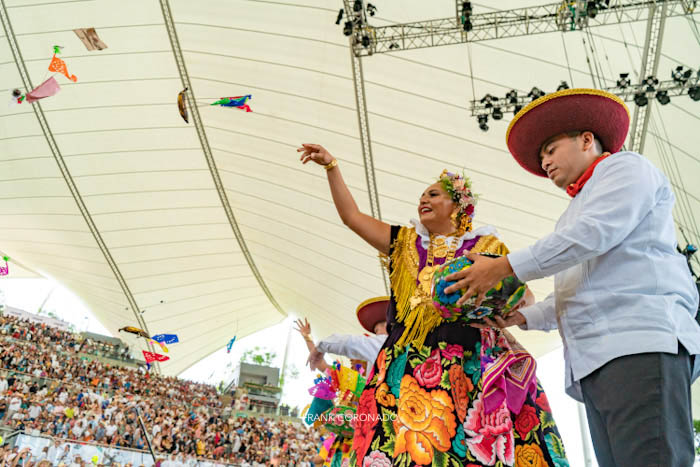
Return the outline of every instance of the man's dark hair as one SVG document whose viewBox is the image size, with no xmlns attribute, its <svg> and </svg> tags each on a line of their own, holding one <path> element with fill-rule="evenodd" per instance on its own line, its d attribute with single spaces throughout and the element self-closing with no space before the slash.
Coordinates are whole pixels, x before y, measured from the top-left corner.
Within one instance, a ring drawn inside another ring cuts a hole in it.
<svg viewBox="0 0 700 467">
<path fill-rule="evenodd" d="M 593 135 L 595 148 L 597 155 L 601 155 L 603 153 L 603 149 L 602 144 L 598 138 L 594 133 Z M 571 132 L 567 132 L 566 135 L 571 138 L 574 139 L 581 135 L 585 131 L 573 131 Z"/>
</svg>

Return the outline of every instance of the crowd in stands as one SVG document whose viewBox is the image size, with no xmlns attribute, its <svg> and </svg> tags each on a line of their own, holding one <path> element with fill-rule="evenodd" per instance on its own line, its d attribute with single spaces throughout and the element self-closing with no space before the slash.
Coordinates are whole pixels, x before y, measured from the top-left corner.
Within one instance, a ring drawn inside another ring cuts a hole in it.
<svg viewBox="0 0 700 467">
<path fill-rule="evenodd" d="M 149 433 L 153 449 L 167 460 L 163 465 L 195 465 L 196 459 L 205 459 L 245 466 L 283 465 L 308 466 L 318 448 L 318 435 L 299 424 L 265 418 L 235 417 L 230 406 L 224 407 L 220 397 L 213 386 L 147 373 L 142 369 L 110 364 L 84 358 L 83 354 L 95 351 L 110 351 L 100 345 L 79 340 L 77 335 L 41 324 L 10 317 L 0 317 L 0 424 L 33 435 L 46 435 L 59 439 L 102 444 L 108 446 L 143 450 L 147 448 L 135 408 L 140 412 Z M 2 455 L 18 461 L 21 453 L 9 451 Z M 41 458 L 20 465 L 40 465 Z M 77 465 L 73 459 L 63 459 L 66 465 Z"/>
</svg>

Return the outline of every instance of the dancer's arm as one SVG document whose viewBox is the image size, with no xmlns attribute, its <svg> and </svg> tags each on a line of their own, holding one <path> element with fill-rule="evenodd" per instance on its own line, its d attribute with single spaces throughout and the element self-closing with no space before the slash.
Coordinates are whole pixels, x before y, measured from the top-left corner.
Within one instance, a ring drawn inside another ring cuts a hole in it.
<svg viewBox="0 0 700 467">
<path fill-rule="evenodd" d="M 300 319 L 294 323 L 298 326 L 296 330 L 302 335 L 306 343 L 309 354 L 307 362 L 312 370 L 318 370 L 324 372 L 328 366 L 323 357 L 323 353 L 318 350 L 311 337 L 311 329 L 308 320 L 305 318 L 303 323 Z"/>
<path fill-rule="evenodd" d="M 326 171 L 333 200 L 338 213 L 343 223 L 380 252 L 385 254 L 389 254 L 390 238 L 390 225 L 361 212 L 343 179 L 339 166 L 337 165 Z M 303 144 L 296 152 L 302 152 L 300 159 L 305 164 L 310 161 L 326 166 L 336 160 L 325 148 L 316 144 Z"/>
</svg>

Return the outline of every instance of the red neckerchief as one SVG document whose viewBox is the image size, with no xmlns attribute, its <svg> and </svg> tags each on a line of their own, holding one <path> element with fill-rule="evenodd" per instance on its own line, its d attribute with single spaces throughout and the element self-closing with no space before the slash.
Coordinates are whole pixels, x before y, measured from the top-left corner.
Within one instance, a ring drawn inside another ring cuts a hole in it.
<svg viewBox="0 0 700 467">
<path fill-rule="evenodd" d="M 586 183 L 592 176 L 595 168 L 600 162 L 611 155 L 609 152 L 605 152 L 590 165 L 586 170 L 578 179 L 575 183 L 569 185 L 566 190 L 567 194 L 573 198 L 579 193 Z"/>
</svg>

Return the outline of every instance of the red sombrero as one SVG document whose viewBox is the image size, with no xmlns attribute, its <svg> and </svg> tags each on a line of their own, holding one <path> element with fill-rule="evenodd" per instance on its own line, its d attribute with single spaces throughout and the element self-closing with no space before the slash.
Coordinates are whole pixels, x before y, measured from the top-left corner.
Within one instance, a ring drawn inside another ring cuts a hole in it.
<svg viewBox="0 0 700 467">
<path fill-rule="evenodd" d="M 557 135 L 575 131 L 591 131 L 602 144 L 604 151 L 617 152 L 622 148 L 629 129 L 630 117 L 628 108 L 620 98 L 602 90 L 578 88 L 563 90 L 546 95 L 530 103 L 515 115 L 508 128 L 506 135 L 506 140 L 509 150 L 518 163 L 528 171 L 538 176 L 547 177 L 546 173 L 541 167 L 539 155 L 541 146 L 550 138 Z"/>
<path fill-rule="evenodd" d="M 386 321 L 386 314 L 390 299 L 388 296 L 381 296 L 368 299 L 362 302 L 358 307 L 356 312 L 359 322 L 365 329 L 371 333 L 374 333 L 374 326 L 381 321 Z"/>
</svg>

